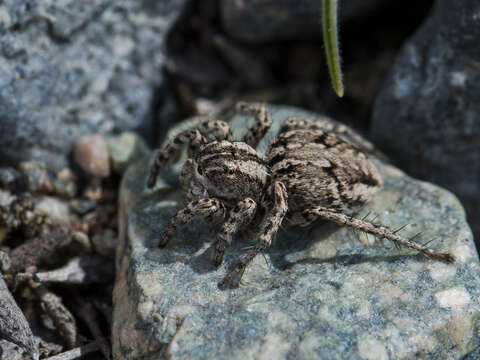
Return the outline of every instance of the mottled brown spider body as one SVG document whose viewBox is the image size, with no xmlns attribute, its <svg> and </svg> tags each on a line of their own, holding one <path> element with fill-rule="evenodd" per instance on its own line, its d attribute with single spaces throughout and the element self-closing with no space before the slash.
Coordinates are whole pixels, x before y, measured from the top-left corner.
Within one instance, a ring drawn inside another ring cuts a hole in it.
<svg viewBox="0 0 480 360">
<path fill-rule="evenodd" d="M 239 228 L 247 226 L 258 228 L 258 240 L 239 261 L 233 270 L 221 281 L 220 286 L 237 285 L 245 269 L 255 256 L 270 246 L 273 238 L 280 226 L 298 225 L 305 226 L 319 219 L 330 221 L 372 234 L 381 239 L 386 238 L 399 245 L 415 249 L 426 256 L 449 262 L 454 260 L 451 255 L 437 252 L 400 236 L 386 227 L 350 217 L 381 187 L 381 179 L 374 165 L 366 154 L 374 149 L 371 145 L 346 127 L 304 119 L 289 118 L 283 125 L 278 135 L 270 144 L 264 159 L 254 150 L 273 122 L 265 107 L 240 104 L 237 109 L 255 116 L 256 122 L 244 137 L 243 141 L 231 141 L 228 125 L 221 121 L 208 121 L 195 128 L 187 130 L 174 137 L 157 155 L 148 183 L 149 188 L 154 186 L 159 169 L 171 159 L 178 156 L 184 145 L 188 145 L 192 156 L 183 166 L 179 182 L 188 189 L 187 198 L 189 203 L 171 219 L 158 245 L 165 246 L 175 231 L 195 216 L 202 216 L 209 222 L 223 222 L 216 239 L 214 260 L 217 265 L 221 264 L 227 246 Z M 204 137 L 208 134 L 213 134 L 217 140 L 209 143 Z"/>
<path fill-rule="evenodd" d="M 270 169 L 272 178 L 283 183 L 286 187 L 288 195 L 288 211 L 283 224 L 306 226 L 312 222 L 305 217 L 305 211 L 321 207 L 325 207 L 339 212 L 350 214 L 364 205 L 380 187 L 381 183 L 380 177 L 375 167 L 365 154 L 353 145 L 335 134 L 318 129 L 290 130 L 284 127 L 277 138 L 273 140 L 268 149 L 266 156 Z"/>
</svg>

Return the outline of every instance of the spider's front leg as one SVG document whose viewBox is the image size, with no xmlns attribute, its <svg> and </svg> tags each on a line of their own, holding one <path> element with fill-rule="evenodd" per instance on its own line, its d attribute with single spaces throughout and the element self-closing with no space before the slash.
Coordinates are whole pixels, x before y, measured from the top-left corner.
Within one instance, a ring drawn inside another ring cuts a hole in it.
<svg viewBox="0 0 480 360">
<path fill-rule="evenodd" d="M 244 114 L 251 115 L 255 117 L 255 122 L 254 124 L 245 135 L 243 141 L 255 149 L 258 145 L 261 140 L 272 125 L 272 120 L 269 114 L 265 105 L 252 105 L 244 102 L 240 102 L 236 105 L 236 109 L 239 113 Z"/>
<path fill-rule="evenodd" d="M 373 224 L 367 221 L 357 219 L 328 208 L 319 207 L 315 209 L 305 211 L 304 214 L 305 219 L 312 222 L 319 218 L 333 222 L 341 226 L 347 226 L 371 234 L 380 239 L 388 239 L 398 246 L 404 246 L 415 250 L 427 257 L 450 263 L 455 261 L 454 257 L 448 253 L 441 253 L 408 239 L 401 237 L 395 232 L 386 227 Z"/>
<path fill-rule="evenodd" d="M 262 231 L 257 244 L 250 249 L 240 260 L 234 268 L 219 284 L 219 288 L 224 288 L 230 285 L 232 287 L 237 286 L 247 266 L 258 254 L 262 252 L 271 245 L 273 236 L 275 235 L 279 228 L 288 209 L 288 197 L 285 185 L 280 182 L 275 182 L 272 186 L 271 191 L 273 198 L 273 207 L 266 216 Z"/>
<path fill-rule="evenodd" d="M 250 198 L 246 198 L 238 203 L 236 207 L 231 210 L 228 218 L 223 225 L 217 236 L 215 247 L 214 261 L 216 266 L 219 266 L 222 262 L 226 247 L 231 241 L 232 236 L 238 231 L 239 227 L 247 224 L 251 222 L 255 214 L 257 207 L 256 202 Z"/>
<path fill-rule="evenodd" d="M 197 200 L 191 202 L 184 208 L 178 211 L 176 215 L 171 218 L 159 243 L 159 247 L 163 247 L 166 246 L 170 238 L 180 227 L 184 225 L 196 216 L 209 217 L 219 219 L 224 219 L 226 212 L 225 208 L 222 202 L 215 198 L 207 198 L 203 199 Z"/>
<path fill-rule="evenodd" d="M 218 140 L 231 140 L 230 130 L 228 124 L 222 121 L 216 120 L 211 120 L 201 124 L 196 128 L 186 130 L 180 133 L 171 140 L 167 144 L 162 150 L 159 150 L 156 157 L 149 176 L 147 184 L 148 188 L 152 188 L 155 184 L 159 170 L 172 160 L 177 159 L 185 145 L 189 146 L 191 152 L 195 152 L 199 147 L 207 142 L 205 135 L 211 134 Z"/>
</svg>

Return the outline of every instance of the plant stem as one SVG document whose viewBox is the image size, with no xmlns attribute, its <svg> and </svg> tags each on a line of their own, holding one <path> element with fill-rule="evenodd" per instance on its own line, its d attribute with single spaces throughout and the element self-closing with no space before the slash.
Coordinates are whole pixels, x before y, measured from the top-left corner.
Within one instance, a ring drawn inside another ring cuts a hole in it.
<svg viewBox="0 0 480 360">
<path fill-rule="evenodd" d="M 333 88 L 339 97 L 343 97 L 344 91 L 340 61 L 341 61 L 339 52 L 338 31 L 337 16 L 338 0 L 322 0 L 322 16 L 323 36 L 326 53 L 326 57 Z"/>
</svg>

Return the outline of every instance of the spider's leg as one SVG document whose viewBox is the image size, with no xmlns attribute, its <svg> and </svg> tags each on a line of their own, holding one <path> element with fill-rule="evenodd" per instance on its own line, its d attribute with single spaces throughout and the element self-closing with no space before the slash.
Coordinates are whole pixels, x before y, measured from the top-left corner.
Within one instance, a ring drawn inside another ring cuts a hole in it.
<svg viewBox="0 0 480 360">
<path fill-rule="evenodd" d="M 215 198 L 207 198 L 203 199 L 197 200 L 191 202 L 184 208 L 178 211 L 176 215 L 171 218 L 159 243 L 159 248 L 167 245 L 169 239 L 177 230 L 179 228 L 189 222 L 193 217 L 198 216 L 206 217 L 210 216 L 218 218 L 224 218 L 226 211 L 224 206 L 221 201 Z"/>
<path fill-rule="evenodd" d="M 217 236 L 215 247 L 215 252 L 214 259 L 215 265 L 219 266 L 222 262 L 224 254 L 227 244 L 229 244 L 233 235 L 237 231 L 240 226 L 248 224 L 254 217 L 257 206 L 256 202 L 250 198 L 246 198 L 238 203 L 236 207 L 231 210 L 228 219 L 224 223 L 220 231 Z"/>
<path fill-rule="evenodd" d="M 363 138 L 349 127 L 339 123 L 334 123 L 329 120 L 301 118 L 291 117 L 286 120 L 280 129 L 280 133 L 287 132 L 293 130 L 320 130 L 328 133 L 333 133 L 347 140 L 358 148 L 363 152 L 376 154 L 377 152 L 373 144 Z"/>
<path fill-rule="evenodd" d="M 204 122 L 199 125 L 198 129 L 203 135 L 207 135 L 212 134 L 218 141 L 222 140 L 226 140 L 231 141 L 232 139 L 229 126 L 226 122 L 219 120 L 210 120 L 205 122 Z"/>
<path fill-rule="evenodd" d="M 185 145 L 188 145 L 191 152 L 195 152 L 200 146 L 207 143 L 205 135 L 213 134 L 216 139 L 221 140 L 231 140 L 230 130 L 228 124 L 223 121 L 215 120 L 211 120 L 202 123 L 196 128 L 186 130 L 180 133 L 167 143 L 163 149 L 159 150 L 156 157 L 149 176 L 147 185 L 151 189 L 155 184 L 159 170 L 167 164 L 170 160 L 178 158 Z"/>
<path fill-rule="evenodd" d="M 240 102 L 236 105 L 236 109 L 239 113 L 244 114 L 255 116 L 255 122 L 253 126 L 248 131 L 245 135 L 243 141 L 252 147 L 256 148 L 261 140 L 272 125 L 272 120 L 270 114 L 269 114 L 265 105 L 252 105 L 244 102 Z"/>
<path fill-rule="evenodd" d="M 272 186 L 273 197 L 274 201 L 272 208 L 266 216 L 262 231 L 257 244 L 250 249 L 240 260 L 234 268 L 219 284 L 219 288 L 224 288 L 230 285 L 233 287 L 237 285 L 249 263 L 260 253 L 270 246 L 274 235 L 277 232 L 288 209 L 287 196 L 287 192 L 284 184 L 280 182 L 275 182 Z"/>
<path fill-rule="evenodd" d="M 178 158 L 184 146 L 188 144 L 191 147 L 197 148 L 201 145 L 207 143 L 205 138 L 198 129 L 190 129 L 180 133 L 171 140 L 167 144 L 163 149 L 159 150 L 157 154 L 149 176 L 147 184 L 148 188 L 152 188 L 154 186 L 160 169 L 166 165 L 170 160 Z"/>
<path fill-rule="evenodd" d="M 341 226 L 347 226 L 371 234 L 380 239 L 388 239 L 398 246 L 402 246 L 416 250 L 426 257 L 432 258 L 450 263 L 454 262 L 455 260 L 451 254 L 438 252 L 423 245 L 400 236 L 395 232 L 383 226 L 373 224 L 367 221 L 360 220 L 338 212 L 334 210 L 322 207 L 318 207 L 318 208 L 305 211 L 304 216 L 308 221 L 313 221 L 317 218 L 321 218 L 335 223 Z"/>
</svg>

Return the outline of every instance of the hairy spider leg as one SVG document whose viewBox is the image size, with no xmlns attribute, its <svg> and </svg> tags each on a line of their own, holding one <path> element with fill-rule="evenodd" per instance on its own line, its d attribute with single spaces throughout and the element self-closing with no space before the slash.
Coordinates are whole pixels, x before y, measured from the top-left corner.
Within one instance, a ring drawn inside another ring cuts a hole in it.
<svg viewBox="0 0 480 360">
<path fill-rule="evenodd" d="M 453 263 L 455 260 L 451 254 L 438 252 L 423 245 L 402 237 L 397 234 L 397 231 L 393 231 L 384 226 L 376 225 L 366 221 L 360 220 L 324 207 L 320 207 L 315 209 L 307 210 L 303 214 L 308 221 L 312 222 L 319 218 L 331 221 L 341 226 L 347 226 L 371 234 L 380 239 L 388 239 L 398 246 L 402 246 L 413 249 L 427 257 L 443 261 L 449 263 Z"/>
<path fill-rule="evenodd" d="M 218 266 L 222 263 L 226 247 L 231 241 L 232 236 L 237 232 L 240 227 L 249 223 L 253 220 L 257 207 L 256 202 L 250 198 L 246 198 L 238 203 L 230 212 L 228 218 L 222 226 L 217 236 L 215 247 L 214 261 L 216 266 Z"/>
<path fill-rule="evenodd" d="M 275 235 L 279 228 L 288 209 L 288 197 L 285 185 L 280 182 L 276 182 L 270 186 L 272 186 L 273 206 L 266 216 L 262 231 L 262 232 L 256 245 L 251 248 L 240 260 L 234 268 L 219 284 L 220 289 L 229 286 L 233 287 L 237 286 L 246 268 L 255 257 L 260 253 L 261 253 L 271 245 L 273 236 Z"/>
<path fill-rule="evenodd" d="M 189 146 L 191 152 L 195 152 L 202 145 L 207 143 L 205 136 L 211 134 L 218 140 L 231 140 L 230 129 L 226 122 L 218 120 L 211 120 L 202 123 L 196 128 L 186 130 L 180 133 L 171 140 L 167 144 L 163 149 L 158 151 L 147 182 L 148 189 L 154 186 L 160 169 L 164 167 L 169 161 L 177 159 L 186 144 Z"/>
<path fill-rule="evenodd" d="M 378 154 L 373 144 L 363 138 L 353 130 L 342 124 L 336 123 L 329 121 L 323 121 L 319 119 L 314 120 L 305 118 L 290 117 L 285 121 L 280 130 L 280 133 L 287 132 L 293 130 L 304 130 L 302 129 L 320 130 L 329 133 L 333 133 L 347 140 L 364 152 L 372 154 Z"/>
<path fill-rule="evenodd" d="M 255 122 L 245 135 L 243 141 L 255 149 L 266 133 L 272 125 L 272 120 L 270 115 L 267 110 L 265 105 L 254 105 L 242 102 L 238 102 L 236 106 L 237 112 L 241 114 L 251 115 L 255 117 Z"/>
<path fill-rule="evenodd" d="M 163 247 L 166 246 L 171 236 L 181 227 L 191 220 L 194 216 L 211 217 L 224 220 L 226 213 L 225 207 L 221 201 L 215 198 L 207 198 L 190 202 L 186 207 L 178 211 L 176 215 L 171 218 L 159 243 L 159 247 Z"/>
</svg>

